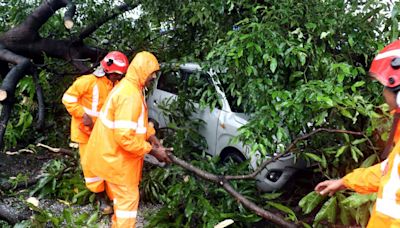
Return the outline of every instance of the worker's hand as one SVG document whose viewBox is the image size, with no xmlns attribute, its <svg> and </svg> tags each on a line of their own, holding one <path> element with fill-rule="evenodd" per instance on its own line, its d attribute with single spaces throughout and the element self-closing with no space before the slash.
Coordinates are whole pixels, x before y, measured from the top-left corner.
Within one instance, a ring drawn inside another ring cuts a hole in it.
<svg viewBox="0 0 400 228">
<path fill-rule="evenodd" d="M 87 114 L 86 113 L 83 115 L 82 122 L 83 124 L 88 127 L 93 128 L 93 121 L 91 117 Z"/>
<path fill-rule="evenodd" d="M 337 191 L 346 189 L 346 187 L 344 186 L 342 178 L 337 180 L 329 180 L 321 182 L 316 186 L 314 190 L 321 195 L 326 195 L 327 193 L 330 197 L 331 196 Z"/>
<path fill-rule="evenodd" d="M 168 151 L 169 152 L 173 150 L 170 148 L 166 148 L 162 146 L 159 147 L 153 146 L 151 152 L 150 150 L 150 154 L 154 156 L 159 162 L 171 163 L 172 162 L 168 155 Z"/>
<path fill-rule="evenodd" d="M 150 136 L 148 140 L 151 144 L 153 147 L 162 147 L 162 144 L 155 135 L 151 135 L 153 136 Z"/>
</svg>

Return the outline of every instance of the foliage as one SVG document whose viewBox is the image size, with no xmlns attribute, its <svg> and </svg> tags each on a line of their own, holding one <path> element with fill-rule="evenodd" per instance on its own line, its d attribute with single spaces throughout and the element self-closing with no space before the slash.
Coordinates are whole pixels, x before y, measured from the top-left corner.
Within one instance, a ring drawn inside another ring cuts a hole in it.
<svg viewBox="0 0 400 228">
<path fill-rule="evenodd" d="M 313 224 L 314 227 L 321 223 L 322 221 L 326 221 L 333 224 L 337 224 L 340 223 L 347 226 L 356 223 L 361 225 L 364 227 L 366 226 L 369 218 L 369 211 L 371 210 L 376 199 L 376 194 L 369 195 L 355 194 L 350 194 L 346 192 L 338 192 L 333 196 L 328 199 L 323 205 L 316 215 Z M 315 192 L 311 192 L 303 198 L 299 203 L 299 205 L 302 209 L 304 214 L 308 214 L 314 211 L 323 202 L 326 197 L 320 195 Z"/>
<path fill-rule="evenodd" d="M 44 227 L 50 226 L 55 227 L 67 227 L 71 228 L 76 227 L 101 227 L 101 224 L 98 223 L 99 216 L 99 212 L 97 211 L 91 214 L 84 212 L 83 213 L 72 208 L 65 208 L 60 215 L 57 215 L 48 210 L 39 208 L 33 205 L 29 206 L 37 213 L 29 220 L 25 220 L 15 225 L 14 228 Z"/>
<path fill-rule="evenodd" d="M 88 190 L 87 189 L 84 183 L 81 169 L 74 164 L 65 160 L 51 160 L 43 166 L 40 178 L 38 182 L 35 186 L 30 192 L 30 196 L 36 195 L 40 198 L 49 197 L 56 197 L 68 202 L 79 204 L 93 202 L 95 195 Z"/>
<path fill-rule="evenodd" d="M 10 177 L 8 182 L 11 184 L 12 188 L 9 190 L 13 190 L 19 185 L 17 184 L 23 183 L 27 183 L 28 179 L 28 175 L 27 174 L 19 173 L 18 174 L 16 177 Z"/>
</svg>

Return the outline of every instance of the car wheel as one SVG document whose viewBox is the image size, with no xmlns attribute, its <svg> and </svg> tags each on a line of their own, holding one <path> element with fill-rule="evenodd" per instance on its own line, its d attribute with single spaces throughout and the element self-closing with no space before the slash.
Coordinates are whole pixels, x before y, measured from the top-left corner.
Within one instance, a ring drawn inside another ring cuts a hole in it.
<svg viewBox="0 0 400 228">
<path fill-rule="evenodd" d="M 229 151 L 223 156 L 222 156 L 221 160 L 222 164 L 225 164 L 230 162 L 237 163 L 237 164 L 241 163 L 245 161 L 245 159 L 241 153 L 236 151 Z"/>
</svg>

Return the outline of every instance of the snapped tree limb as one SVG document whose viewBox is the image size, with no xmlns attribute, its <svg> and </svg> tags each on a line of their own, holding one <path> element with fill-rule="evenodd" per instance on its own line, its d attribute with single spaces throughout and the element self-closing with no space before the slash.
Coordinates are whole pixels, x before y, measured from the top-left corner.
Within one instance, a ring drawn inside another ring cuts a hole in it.
<svg viewBox="0 0 400 228">
<path fill-rule="evenodd" d="M 254 179 L 257 175 L 259 173 L 269 164 L 288 154 L 292 152 L 292 150 L 296 144 L 300 141 L 307 139 L 312 136 L 316 134 L 321 132 L 340 133 L 350 134 L 354 135 L 365 136 L 363 132 L 348 131 L 348 130 L 333 129 L 319 128 L 309 133 L 304 135 L 297 138 L 291 143 L 289 145 L 286 150 L 282 153 L 269 159 L 267 159 L 259 166 L 257 168 L 254 172 L 251 173 L 246 175 L 228 176 L 224 177 L 228 180 L 252 179 Z"/>
</svg>

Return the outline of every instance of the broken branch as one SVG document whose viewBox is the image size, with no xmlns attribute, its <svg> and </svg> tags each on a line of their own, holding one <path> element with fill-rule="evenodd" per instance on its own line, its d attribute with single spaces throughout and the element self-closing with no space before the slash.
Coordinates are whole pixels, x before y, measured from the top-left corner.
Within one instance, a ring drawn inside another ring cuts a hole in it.
<svg viewBox="0 0 400 228">
<path fill-rule="evenodd" d="M 52 152 L 57 153 L 63 154 L 71 157 L 74 157 L 75 153 L 75 152 L 72 151 L 67 149 L 61 148 L 54 148 L 44 144 L 39 143 L 35 146 L 40 147 L 42 147 L 47 149 Z"/>
<path fill-rule="evenodd" d="M 333 129 L 319 128 L 309 133 L 295 139 L 287 148 L 283 153 L 266 160 L 253 172 L 249 174 L 245 175 L 229 176 L 224 177 L 228 180 L 250 179 L 254 179 L 257 175 L 259 173 L 269 164 L 290 153 L 295 145 L 300 141 L 304 140 L 320 132 L 341 133 L 356 135 L 362 136 L 365 134 L 362 132 L 358 132 L 345 130 Z"/>
</svg>

